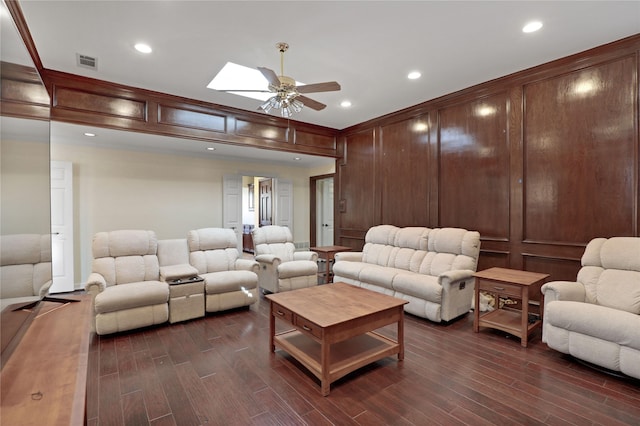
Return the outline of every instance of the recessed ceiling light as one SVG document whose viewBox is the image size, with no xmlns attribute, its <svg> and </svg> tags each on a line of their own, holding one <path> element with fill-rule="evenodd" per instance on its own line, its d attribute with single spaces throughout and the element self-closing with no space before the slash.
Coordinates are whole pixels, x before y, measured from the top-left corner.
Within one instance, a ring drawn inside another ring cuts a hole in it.
<svg viewBox="0 0 640 426">
<path fill-rule="evenodd" d="M 302 159 L 299 157 L 294 157 L 295 162 L 296 161 L 300 161 Z"/>
<path fill-rule="evenodd" d="M 152 48 L 148 45 L 144 43 L 138 43 L 134 46 L 136 50 L 142 53 L 150 53 L 152 52 Z"/>
<path fill-rule="evenodd" d="M 525 33 L 529 33 L 537 31 L 542 28 L 543 24 L 539 21 L 533 21 L 528 23 L 521 29 Z"/>
<path fill-rule="evenodd" d="M 417 79 L 421 77 L 421 73 L 417 71 L 411 71 L 407 76 L 408 79 Z"/>
<path fill-rule="evenodd" d="M 340 106 L 344 108 L 348 108 L 352 106 L 352 104 L 349 100 L 345 100 L 340 103 Z"/>
<path fill-rule="evenodd" d="M 85 132 L 84 135 L 88 137 L 95 137 L 96 135 L 95 133 Z"/>
<path fill-rule="evenodd" d="M 207 147 L 207 150 L 211 151 L 215 151 L 216 148 L 214 147 Z"/>
</svg>

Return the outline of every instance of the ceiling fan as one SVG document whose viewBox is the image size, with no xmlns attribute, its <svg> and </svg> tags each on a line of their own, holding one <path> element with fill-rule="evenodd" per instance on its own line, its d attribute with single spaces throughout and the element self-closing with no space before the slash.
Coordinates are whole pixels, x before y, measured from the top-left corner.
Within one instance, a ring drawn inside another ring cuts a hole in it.
<svg viewBox="0 0 640 426">
<path fill-rule="evenodd" d="M 270 69 L 265 67 L 256 67 L 268 82 L 268 90 L 221 90 L 225 92 L 260 92 L 273 93 L 274 95 L 261 105 L 260 104 L 259 109 L 267 113 L 272 109 L 280 109 L 282 117 L 290 117 L 293 113 L 300 112 L 304 105 L 318 112 L 327 106 L 302 94 L 332 91 L 338 91 L 342 88 L 336 81 L 302 85 L 296 85 L 295 79 L 284 75 L 284 52 L 288 51 L 289 45 L 284 42 L 279 42 L 276 45 L 281 55 L 281 63 L 280 76 Z"/>
</svg>

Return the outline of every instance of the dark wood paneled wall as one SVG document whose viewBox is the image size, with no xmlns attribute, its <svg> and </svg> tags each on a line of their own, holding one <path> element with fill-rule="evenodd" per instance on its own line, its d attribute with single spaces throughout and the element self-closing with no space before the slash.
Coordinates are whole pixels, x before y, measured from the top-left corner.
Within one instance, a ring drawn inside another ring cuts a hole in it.
<svg viewBox="0 0 640 426">
<path fill-rule="evenodd" d="M 336 243 L 361 249 L 368 227 L 385 223 L 401 226 L 461 227 L 481 232 L 482 246 L 479 269 L 498 266 L 551 273 L 551 279 L 575 279 L 585 245 L 594 237 L 640 236 L 638 111 L 639 99 L 638 86 L 640 39 L 638 35 L 454 93 L 344 130 L 339 137 L 338 150 L 342 156 L 337 168 Z"/>
</svg>

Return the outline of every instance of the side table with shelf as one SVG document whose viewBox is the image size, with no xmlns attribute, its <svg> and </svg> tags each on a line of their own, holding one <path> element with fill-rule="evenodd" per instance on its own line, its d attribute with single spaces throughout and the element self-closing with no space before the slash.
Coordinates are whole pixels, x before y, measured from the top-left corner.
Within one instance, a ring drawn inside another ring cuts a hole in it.
<svg viewBox="0 0 640 426">
<path fill-rule="evenodd" d="M 529 333 L 542 326 L 544 300 L 541 291 L 541 286 L 549 276 L 549 274 L 531 272 L 495 267 L 475 273 L 476 282 L 474 294 L 475 301 L 474 318 L 474 332 L 478 333 L 481 326 L 500 330 L 521 338 L 521 346 L 527 347 Z M 479 302 L 481 292 L 490 293 L 496 297 L 496 305 L 494 310 L 486 313 L 480 313 Z M 522 309 L 501 308 L 499 303 L 500 297 L 512 298 L 520 300 Z M 539 301 L 539 315 L 530 317 L 529 310 L 531 301 Z"/>
<path fill-rule="evenodd" d="M 323 260 L 325 264 L 324 270 L 318 269 L 318 275 L 319 279 L 324 278 L 324 283 L 331 283 L 333 278 L 332 269 L 332 263 L 334 262 L 335 254 L 340 252 L 351 251 L 353 248 L 345 246 L 339 246 L 333 245 L 331 246 L 326 246 L 310 247 L 310 250 L 316 252 L 319 260 Z"/>
</svg>

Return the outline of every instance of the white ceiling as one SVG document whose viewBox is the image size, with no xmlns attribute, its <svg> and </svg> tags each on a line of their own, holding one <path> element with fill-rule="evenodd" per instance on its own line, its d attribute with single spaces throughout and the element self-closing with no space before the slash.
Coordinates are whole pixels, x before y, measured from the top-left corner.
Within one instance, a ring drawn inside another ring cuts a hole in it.
<svg viewBox="0 0 640 426">
<path fill-rule="evenodd" d="M 289 43 L 290 49 L 285 55 L 285 74 L 307 84 L 335 80 L 343 86 L 340 92 L 316 93 L 308 96 L 328 105 L 324 111 L 306 109 L 293 118 L 304 122 L 341 129 L 474 85 L 632 35 L 640 33 L 640 1 L 293 1 L 283 2 L 261 1 L 49 1 L 21 0 L 21 6 L 43 64 L 47 68 L 247 110 L 256 111 L 260 101 L 211 90 L 205 87 L 228 60 L 249 67 L 265 66 L 279 73 L 280 59 L 275 43 L 282 41 Z M 98 71 L 90 70 L 76 66 L 77 52 L 98 58 Z M 534 19 L 542 21 L 545 26 L 536 33 L 526 34 L 521 31 L 524 24 Z M 134 50 L 133 45 L 141 40 L 151 45 L 154 52 L 146 56 Z M 414 69 L 422 72 L 421 80 L 408 80 L 405 76 Z M 338 105 L 346 98 L 352 102 L 352 108 L 344 109 Z"/>
</svg>

